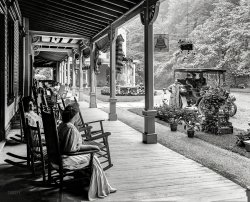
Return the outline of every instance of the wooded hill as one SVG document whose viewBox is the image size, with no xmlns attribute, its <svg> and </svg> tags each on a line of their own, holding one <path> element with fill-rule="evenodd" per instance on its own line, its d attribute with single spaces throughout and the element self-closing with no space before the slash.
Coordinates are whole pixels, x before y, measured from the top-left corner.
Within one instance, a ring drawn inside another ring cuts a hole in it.
<svg viewBox="0 0 250 202">
<path fill-rule="evenodd" d="M 154 25 L 154 34 L 169 34 L 169 52 L 161 53 L 155 51 L 155 60 L 154 64 L 155 78 L 155 88 L 158 89 L 169 86 L 173 81 L 173 69 L 178 67 L 195 68 L 219 68 L 228 69 L 229 75 L 250 75 L 250 0 L 166 0 L 161 3 L 158 17 Z M 127 23 L 124 27 L 128 30 L 127 39 L 127 56 L 142 62 L 137 65 L 137 79 L 138 83 L 143 81 L 143 65 L 144 49 L 143 26 L 138 17 Z M 194 45 L 194 50 L 188 54 L 180 51 L 178 44 L 179 39 L 187 39 L 192 41 Z"/>
</svg>

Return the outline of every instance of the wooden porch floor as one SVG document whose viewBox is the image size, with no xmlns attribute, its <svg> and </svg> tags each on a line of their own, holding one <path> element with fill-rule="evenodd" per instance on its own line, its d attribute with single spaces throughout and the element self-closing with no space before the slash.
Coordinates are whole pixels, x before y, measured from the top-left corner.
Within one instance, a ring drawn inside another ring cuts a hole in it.
<svg viewBox="0 0 250 202">
<path fill-rule="evenodd" d="M 125 124 L 119 121 L 111 122 L 107 121 L 104 123 L 105 131 L 109 131 L 113 134 L 109 138 L 112 159 L 114 166 L 106 172 L 111 185 L 119 190 L 117 192 L 99 201 L 186 201 L 198 202 L 209 201 L 247 201 L 245 189 L 231 181 L 209 169 L 159 144 L 147 145 L 142 143 L 142 134 Z M 85 120 L 86 121 L 96 120 L 96 116 L 100 119 L 107 119 L 108 115 L 99 109 L 93 109 L 87 108 L 88 104 L 84 102 L 80 102 L 81 110 Z"/>
<path fill-rule="evenodd" d="M 107 176 L 111 185 L 119 190 L 115 193 L 110 195 L 104 199 L 96 200 L 99 201 L 157 201 L 204 202 L 206 201 L 243 202 L 247 201 L 245 189 L 231 181 L 209 169 L 159 144 L 146 145 L 142 143 L 142 134 L 125 124 L 119 121 L 111 122 L 105 120 L 104 125 L 105 131 L 109 131 L 113 134 L 109 138 L 113 167 L 106 171 Z M 5 154 L 7 151 L 25 156 L 25 144 L 14 146 L 7 146 L 0 155 L 0 201 L 32 201 L 58 201 L 62 202 L 75 201 L 86 201 L 86 193 L 80 193 L 64 192 L 60 194 L 58 188 L 43 187 L 40 182 L 41 178 L 32 178 L 29 171 L 5 164 L 3 160 L 9 157 Z M 81 109 L 85 122 L 89 121 L 108 118 L 108 114 L 99 109 L 89 109 L 87 102 L 80 102 Z"/>
</svg>

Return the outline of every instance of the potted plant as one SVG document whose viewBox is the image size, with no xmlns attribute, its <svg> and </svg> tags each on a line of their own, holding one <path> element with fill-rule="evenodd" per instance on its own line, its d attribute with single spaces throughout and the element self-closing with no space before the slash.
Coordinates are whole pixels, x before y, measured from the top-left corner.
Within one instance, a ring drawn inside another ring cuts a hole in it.
<svg viewBox="0 0 250 202">
<path fill-rule="evenodd" d="M 169 110 L 167 116 L 168 114 L 168 122 L 170 123 L 170 127 L 171 131 L 177 131 L 177 127 L 179 123 L 180 124 L 182 122 L 183 110 L 181 109 L 171 107 Z"/>
<path fill-rule="evenodd" d="M 195 131 L 199 131 L 200 130 L 200 126 L 198 112 L 193 110 L 192 111 L 188 110 L 189 111 L 184 111 L 183 115 L 183 119 L 185 123 L 184 128 L 185 130 L 186 128 L 188 137 L 193 138 L 195 133 Z"/>
</svg>

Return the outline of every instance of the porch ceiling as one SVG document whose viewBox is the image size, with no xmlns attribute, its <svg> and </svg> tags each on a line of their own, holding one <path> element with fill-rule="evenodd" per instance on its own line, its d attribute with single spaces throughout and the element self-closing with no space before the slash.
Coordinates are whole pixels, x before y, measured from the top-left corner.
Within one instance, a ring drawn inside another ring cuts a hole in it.
<svg viewBox="0 0 250 202">
<path fill-rule="evenodd" d="M 56 45 L 53 36 L 49 35 L 45 36 L 40 35 L 39 44 L 35 44 L 39 50 L 39 59 L 44 58 L 45 60 L 60 61 L 68 55 L 70 51 L 64 51 L 61 49 L 71 49 L 82 43 L 82 40 L 86 40 L 95 41 L 107 33 L 111 24 L 115 27 L 117 27 L 141 12 L 143 8 L 143 4 L 144 0 L 45 0 L 41 1 L 35 0 L 18 0 L 22 16 L 29 19 L 29 29 L 37 32 L 60 33 L 66 33 L 70 35 L 78 35 L 82 37 L 76 38 L 72 37 L 57 37 Z M 154 4 L 157 0 L 149 0 L 150 4 Z M 34 32 L 32 36 L 35 36 Z M 51 51 L 47 50 L 51 48 Z"/>
<path fill-rule="evenodd" d="M 19 0 L 21 11 L 23 16 L 30 19 L 30 30 L 46 31 L 51 32 L 56 32 L 73 33 L 81 35 L 87 38 L 92 38 L 120 17 L 126 13 L 141 2 L 142 0 L 78 0 L 45 0 L 41 1 L 33 0 Z"/>
</svg>

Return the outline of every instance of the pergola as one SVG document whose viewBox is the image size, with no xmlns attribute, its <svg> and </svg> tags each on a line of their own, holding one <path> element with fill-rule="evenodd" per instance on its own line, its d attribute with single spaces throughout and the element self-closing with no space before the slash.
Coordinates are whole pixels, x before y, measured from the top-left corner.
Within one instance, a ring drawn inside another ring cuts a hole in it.
<svg viewBox="0 0 250 202">
<path fill-rule="evenodd" d="M 69 83 L 69 78 L 65 74 L 69 75 L 69 56 L 73 57 L 73 78 L 73 92 L 75 89 L 75 72 L 76 64 L 75 56 L 79 53 L 80 73 L 80 80 L 79 99 L 82 100 L 83 80 L 83 72 L 82 68 L 84 61 L 84 57 L 90 56 L 90 108 L 97 107 L 96 100 L 96 86 L 95 63 L 97 58 L 96 54 L 96 50 L 100 50 L 104 44 L 109 46 L 110 54 L 110 102 L 109 121 L 117 120 L 116 108 L 115 85 L 116 64 L 115 57 L 115 44 L 118 27 L 140 13 L 141 21 L 144 26 L 145 74 L 145 109 L 143 113 L 145 121 L 143 139 L 144 143 L 157 143 L 157 136 L 155 132 L 155 118 L 156 112 L 153 107 L 154 86 L 153 75 L 153 23 L 157 17 L 160 2 L 157 0 L 64 0 L 45 0 L 41 1 L 33 0 L 20 0 L 18 1 L 23 19 L 23 24 L 26 35 L 24 45 L 25 55 L 24 60 L 25 68 L 24 95 L 29 95 L 31 91 L 30 89 L 32 81 L 33 71 L 33 64 L 56 64 L 57 72 L 57 79 L 62 83 Z"/>
</svg>

